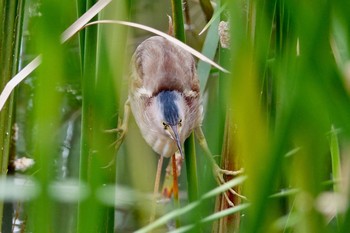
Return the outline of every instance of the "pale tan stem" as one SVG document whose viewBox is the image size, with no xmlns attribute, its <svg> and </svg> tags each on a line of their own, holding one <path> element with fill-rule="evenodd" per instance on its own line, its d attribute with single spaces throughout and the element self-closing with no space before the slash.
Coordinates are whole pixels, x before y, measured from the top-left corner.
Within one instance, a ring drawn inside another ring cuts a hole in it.
<svg viewBox="0 0 350 233">
<path fill-rule="evenodd" d="M 162 156 L 161 155 L 158 161 L 156 176 L 154 188 L 154 198 L 152 212 L 150 218 L 150 222 L 153 222 L 155 218 L 156 212 L 157 199 L 159 190 L 160 181 L 162 166 L 164 157 Z"/>
</svg>

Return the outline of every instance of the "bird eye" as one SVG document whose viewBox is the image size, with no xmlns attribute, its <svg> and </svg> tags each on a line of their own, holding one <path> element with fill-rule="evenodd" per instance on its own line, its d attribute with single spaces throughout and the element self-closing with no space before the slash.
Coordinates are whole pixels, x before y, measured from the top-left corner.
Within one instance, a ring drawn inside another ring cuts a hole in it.
<svg viewBox="0 0 350 233">
<path fill-rule="evenodd" d="M 163 125 L 165 130 L 169 127 L 168 126 L 165 122 L 162 122 Z"/>
<path fill-rule="evenodd" d="M 178 124 L 180 128 L 182 125 L 182 119 L 180 119 Z"/>
</svg>

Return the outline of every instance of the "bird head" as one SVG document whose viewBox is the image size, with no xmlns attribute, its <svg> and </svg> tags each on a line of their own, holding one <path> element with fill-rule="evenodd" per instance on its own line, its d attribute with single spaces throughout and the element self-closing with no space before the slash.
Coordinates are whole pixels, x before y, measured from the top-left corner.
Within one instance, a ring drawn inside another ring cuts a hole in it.
<svg viewBox="0 0 350 233">
<path fill-rule="evenodd" d="M 153 112 L 155 121 L 154 123 L 157 124 L 159 129 L 163 135 L 173 140 L 177 147 L 181 155 L 183 156 L 182 144 L 187 136 L 186 129 L 186 114 L 185 115 L 187 107 L 184 99 L 180 92 L 176 91 L 170 91 L 166 90 L 160 92 L 155 96 Z"/>
</svg>

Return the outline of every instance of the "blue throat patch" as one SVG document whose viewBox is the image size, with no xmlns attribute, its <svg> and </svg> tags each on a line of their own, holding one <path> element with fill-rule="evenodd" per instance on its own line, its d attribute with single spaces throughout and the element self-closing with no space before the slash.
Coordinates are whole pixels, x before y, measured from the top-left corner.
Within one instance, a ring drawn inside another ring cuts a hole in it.
<svg viewBox="0 0 350 233">
<path fill-rule="evenodd" d="M 171 125 L 175 125 L 178 124 L 179 119 L 178 108 L 176 104 L 175 105 L 175 101 L 177 98 L 175 91 L 161 91 L 158 95 L 160 104 L 161 106 L 161 111 L 163 112 L 164 118 L 167 124 Z"/>
</svg>

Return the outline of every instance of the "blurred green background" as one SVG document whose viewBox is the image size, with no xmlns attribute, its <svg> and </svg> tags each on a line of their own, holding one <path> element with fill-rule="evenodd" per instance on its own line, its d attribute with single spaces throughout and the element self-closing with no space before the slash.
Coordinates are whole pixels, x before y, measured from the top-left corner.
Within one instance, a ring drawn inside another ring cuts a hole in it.
<svg viewBox="0 0 350 233">
<path fill-rule="evenodd" d="M 236 207 L 230 208 L 220 193 L 228 188 L 224 185 L 218 189 L 210 165 L 199 146 L 191 150 L 191 141 L 186 143 L 186 155 L 195 154 L 197 167 L 184 163 L 180 179 L 180 203 L 169 200 L 157 204 L 156 222 L 148 223 L 153 201 L 152 195 L 158 157 L 144 141 L 132 118 L 126 139 L 119 149 L 113 146 L 119 135 L 104 131 L 118 127 L 118 119 L 122 119 L 124 105 L 128 92 L 129 60 L 137 45 L 152 34 L 146 31 L 116 24 L 99 24 L 86 27 L 62 44 L 61 34 L 98 1 L 91 0 L 0 0 L 0 46 L 1 91 L 7 82 L 41 53 L 42 64 L 17 86 L 0 113 L 0 206 L 1 232 L 136 232 L 278 232 L 347 232 L 350 228 L 349 188 L 350 166 L 350 98 L 350 4 L 348 0 L 301 1 L 285 0 L 257 1 L 241 0 L 227 1 L 189 0 L 185 1 L 139 0 L 112 1 L 91 20 L 123 20 L 143 24 L 164 32 L 168 30 L 168 15 L 184 18 L 186 43 L 227 69 L 231 73 L 224 73 L 199 60 L 197 69 L 200 80 L 205 115 L 203 129 L 210 148 L 221 167 L 232 171 L 244 167 L 244 176 L 236 177 L 228 184 L 236 184 L 235 190 L 248 198 L 244 200 L 229 194 Z M 228 22 L 227 35 L 231 38 L 228 48 L 220 44 L 220 21 Z M 29 157 L 36 163 L 25 171 L 18 171 L 18 163 Z M 172 12 L 172 4 L 183 4 L 184 13 Z M 209 28 L 202 34 L 198 34 L 209 21 Z"/>
</svg>

